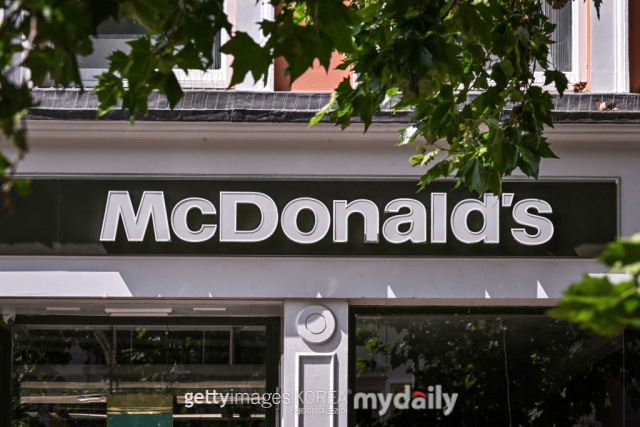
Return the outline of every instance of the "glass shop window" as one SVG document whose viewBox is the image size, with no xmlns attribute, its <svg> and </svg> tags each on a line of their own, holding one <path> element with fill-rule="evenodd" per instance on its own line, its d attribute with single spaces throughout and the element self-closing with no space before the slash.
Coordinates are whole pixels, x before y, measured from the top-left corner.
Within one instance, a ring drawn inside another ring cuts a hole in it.
<svg viewBox="0 0 640 427">
<path fill-rule="evenodd" d="M 265 427 L 267 423 L 267 410 L 247 397 L 267 393 L 267 327 L 259 325 L 243 326 L 184 326 L 162 325 L 130 326 L 14 325 L 14 348 L 12 372 L 13 414 L 13 427 L 106 427 L 112 413 L 123 418 L 134 411 L 110 407 L 111 396 L 122 397 L 120 404 L 137 399 L 160 416 L 164 414 L 174 427 L 227 427 L 236 426 Z M 189 395 L 208 391 L 233 394 L 222 408 L 219 400 L 188 406 Z"/>
<path fill-rule="evenodd" d="M 443 314 L 356 314 L 356 354 L 354 403 L 357 427 L 500 426 L 630 427 L 640 425 L 640 333 L 630 331 L 615 337 L 598 336 L 540 314 L 468 314 L 468 310 Z M 382 401 L 393 395 L 388 406 Z"/>
</svg>

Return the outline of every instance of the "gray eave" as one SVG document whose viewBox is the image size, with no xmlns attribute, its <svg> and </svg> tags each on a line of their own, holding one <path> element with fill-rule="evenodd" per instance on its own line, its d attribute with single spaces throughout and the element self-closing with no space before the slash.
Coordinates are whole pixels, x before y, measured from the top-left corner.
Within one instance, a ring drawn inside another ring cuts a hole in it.
<svg viewBox="0 0 640 427">
<path fill-rule="evenodd" d="M 308 122 L 330 99 L 330 92 L 263 92 L 208 90 L 189 90 L 175 108 L 171 110 L 165 97 L 156 91 L 152 92 L 148 101 L 149 114 L 136 116 L 136 120 L 145 121 L 180 121 L 278 123 L 287 123 Z M 562 98 L 556 94 L 552 94 L 554 101 L 553 119 L 555 123 L 625 123 L 640 124 L 640 94 L 584 93 L 566 92 Z M 27 120 L 95 120 L 98 102 L 97 94 L 91 92 L 74 89 L 33 89 L 32 93 L 39 106 L 30 110 Z M 409 123 L 411 112 L 406 110 L 394 112 L 391 107 L 396 101 L 393 99 L 382 107 L 382 111 L 374 116 L 374 123 Z M 128 114 L 118 108 L 104 116 L 103 120 L 129 120 Z M 596 100 L 610 104 L 615 102 L 618 110 L 610 111 L 599 111 L 596 106 Z M 470 94 L 467 101 L 478 95 Z M 326 116 L 323 121 L 329 121 Z"/>
</svg>

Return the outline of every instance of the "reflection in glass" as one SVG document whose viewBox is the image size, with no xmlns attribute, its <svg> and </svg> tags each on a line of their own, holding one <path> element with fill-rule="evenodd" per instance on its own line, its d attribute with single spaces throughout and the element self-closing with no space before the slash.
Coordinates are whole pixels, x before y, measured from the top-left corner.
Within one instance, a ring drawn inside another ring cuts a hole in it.
<svg viewBox="0 0 640 427">
<path fill-rule="evenodd" d="M 179 326 L 163 325 L 141 326 L 89 326 L 17 325 L 13 327 L 14 339 L 13 382 L 13 427 L 27 427 L 106 426 L 107 396 L 111 394 L 125 394 L 172 395 L 174 403 L 174 427 L 221 426 L 265 426 L 266 411 L 260 406 L 239 400 L 230 402 L 223 408 L 216 402 L 186 408 L 184 394 L 210 391 L 242 393 L 266 393 L 266 326 Z"/>
<path fill-rule="evenodd" d="M 360 315 L 356 317 L 356 393 L 401 393 L 407 385 L 411 402 L 423 399 L 425 408 L 392 404 L 387 413 L 361 405 L 356 411 L 357 426 L 549 426 L 612 427 L 640 425 L 637 362 L 632 369 L 628 363 L 632 359 L 639 361 L 640 343 L 636 333 L 610 338 L 594 335 L 542 315 L 482 315 L 460 314 L 406 315 Z M 446 406 L 445 392 L 448 398 L 456 394 L 457 398 L 449 411 Z"/>
</svg>

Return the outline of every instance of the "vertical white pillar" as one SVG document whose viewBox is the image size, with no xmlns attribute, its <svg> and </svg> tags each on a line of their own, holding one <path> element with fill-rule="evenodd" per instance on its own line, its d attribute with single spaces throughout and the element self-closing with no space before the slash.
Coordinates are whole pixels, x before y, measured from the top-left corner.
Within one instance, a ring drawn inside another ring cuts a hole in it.
<svg viewBox="0 0 640 427">
<path fill-rule="evenodd" d="M 348 377 L 348 303 L 344 300 L 336 300 L 314 299 L 315 300 L 286 300 L 284 306 L 284 335 L 282 392 L 291 395 L 291 404 L 281 406 L 282 426 L 291 427 L 347 427 Z"/>
</svg>

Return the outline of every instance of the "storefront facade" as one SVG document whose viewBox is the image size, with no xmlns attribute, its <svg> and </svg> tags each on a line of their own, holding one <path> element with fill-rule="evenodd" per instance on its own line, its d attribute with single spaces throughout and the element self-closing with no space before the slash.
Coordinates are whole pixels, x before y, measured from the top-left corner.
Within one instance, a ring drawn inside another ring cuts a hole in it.
<svg viewBox="0 0 640 427">
<path fill-rule="evenodd" d="M 132 126 L 117 113 L 95 122 L 95 95 L 71 90 L 33 89 L 42 105 L 28 115 L 32 150 L 20 166 L 20 175 L 33 178 L 33 194 L 17 199 L 14 214 L 0 219 L 0 310 L 11 325 L 0 328 L 0 424 L 16 426 L 94 426 L 143 425 L 208 426 L 301 426 L 525 425 L 636 426 L 640 421 L 638 399 L 640 336 L 631 330 L 618 337 L 596 337 L 543 315 L 569 285 L 585 274 L 603 274 L 605 270 L 591 260 L 608 240 L 640 232 L 640 95 L 629 94 L 628 58 L 625 85 L 600 88 L 607 93 L 572 93 L 556 99 L 555 127 L 546 134 L 560 159 L 543 161 L 538 182 L 517 176 L 505 180 L 503 195 L 479 198 L 445 180 L 417 192 L 417 172 L 407 161 L 415 149 L 392 146 L 407 117 L 386 107 L 366 134 L 357 122 L 344 132 L 325 122 L 307 130 L 308 119 L 328 100 L 328 92 L 305 92 L 303 87 L 246 91 L 191 90 L 173 112 L 160 95 L 150 98 L 150 114 Z M 595 111 L 595 99 L 616 102 L 617 111 Z M 592 66 L 593 91 L 598 90 L 598 71 Z"/>
<path fill-rule="evenodd" d="M 186 408 L 184 394 L 210 391 L 252 393 L 334 392 L 397 393 L 407 384 L 428 395 L 428 385 L 440 385 L 444 393 L 460 392 L 459 370 L 446 382 L 446 368 L 410 374 L 405 371 L 408 362 L 381 355 L 374 345 L 399 344 L 397 335 L 416 327 L 424 334 L 428 323 L 443 329 L 432 347 L 426 335 L 413 347 L 426 357 L 430 348 L 443 360 L 452 352 L 489 364 L 495 372 L 478 376 L 477 381 L 492 383 L 492 394 L 511 397 L 512 418 L 522 386 L 531 390 L 535 365 L 525 369 L 522 352 L 543 354 L 552 342 L 567 343 L 574 330 L 542 315 L 567 286 L 583 274 L 604 272 L 587 257 L 616 234 L 629 235 L 637 230 L 637 125 L 563 124 L 548 133 L 562 160 L 545 162 L 540 181 L 510 179 L 501 198 L 479 199 L 445 181 L 416 194 L 414 170 L 405 162 L 411 151 L 388 144 L 399 124 L 378 124 L 365 136 L 355 129 L 341 132 L 326 124 L 307 131 L 305 123 L 138 123 L 132 128 L 123 122 L 33 121 L 34 150 L 23 166 L 35 177 L 32 196 L 17 201 L 15 214 L 3 220 L 2 311 L 17 314 L 10 335 L 14 350 L 11 394 L 21 402 L 13 417 L 41 417 L 41 411 L 85 417 L 82 425 L 103 425 L 109 396 L 156 393 L 173 395 L 174 425 L 282 425 L 326 423 L 326 419 L 302 410 L 329 407 L 321 403 L 279 405 L 277 410 L 239 401 L 221 408 L 220 403 Z M 360 414 L 354 425 L 366 425 L 373 411 L 347 410 L 351 393 L 336 402 L 335 426 L 347 425 L 349 415 Z M 621 337 L 583 356 L 620 358 Z M 508 415 L 509 404 L 477 412 L 489 422 Z M 532 376 L 504 389 L 508 382 L 498 373 L 519 374 Z M 525 210 L 534 217 L 522 217 L 518 206 L 534 204 Z M 442 411 L 426 409 L 424 421 Z M 468 421 L 468 408 L 457 415 Z M 604 391 L 614 395 L 615 384 Z"/>
</svg>

